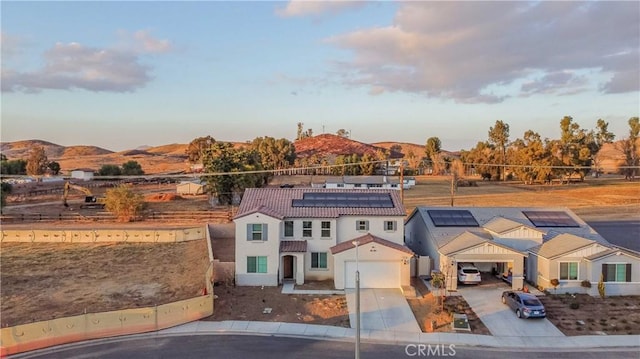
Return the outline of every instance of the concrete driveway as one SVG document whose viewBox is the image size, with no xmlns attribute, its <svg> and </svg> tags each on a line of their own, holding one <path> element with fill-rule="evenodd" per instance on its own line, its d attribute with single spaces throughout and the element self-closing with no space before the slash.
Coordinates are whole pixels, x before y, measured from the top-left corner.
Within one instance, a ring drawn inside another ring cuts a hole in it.
<svg viewBox="0 0 640 359">
<path fill-rule="evenodd" d="M 546 319 L 519 319 L 513 310 L 501 302 L 501 295 L 503 291 L 511 289 L 506 285 L 502 284 L 489 284 L 491 285 L 470 286 L 458 287 L 458 293 L 462 295 L 467 302 L 489 330 L 495 336 L 555 336 L 564 336 L 564 334 Z"/>
<path fill-rule="evenodd" d="M 380 330 L 387 331 L 389 330 L 398 331 L 420 333 L 421 331 L 413 313 L 400 289 L 361 289 L 360 294 L 361 329 Z M 351 327 L 355 329 L 356 317 L 355 289 L 345 289 Z"/>
</svg>

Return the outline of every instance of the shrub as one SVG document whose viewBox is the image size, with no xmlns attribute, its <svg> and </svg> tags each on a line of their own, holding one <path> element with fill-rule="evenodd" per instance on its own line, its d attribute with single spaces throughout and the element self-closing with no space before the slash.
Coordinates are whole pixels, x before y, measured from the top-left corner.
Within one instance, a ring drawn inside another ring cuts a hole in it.
<svg viewBox="0 0 640 359">
<path fill-rule="evenodd" d="M 604 278 L 603 274 L 601 274 L 600 279 L 598 283 L 598 291 L 601 298 L 604 299 L 606 295 L 605 285 L 604 282 Z"/>
<path fill-rule="evenodd" d="M 585 288 L 591 288 L 591 282 L 588 280 L 584 280 L 581 282 L 581 286 Z"/>
<path fill-rule="evenodd" d="M 554 287 L 554 293 L 557 287 L 558 287 L 560 283 L 558 279 L 556 278 L 550 280 L 550 284 Z"/>
<path fill-rule="evenodd" d="M 573 302 L 570 304 L 570 308 L 576 310 L 574 309 L 579 309 L 580 305 L 578 302 Z"/>
<path fill-rule="evenodd" d="M 142 195 L 134 192 L 127 186 L 122 185 L 121 186 L 107 190 L 105 198 L 105 206 L 107 210 L 117 216 L 120 221 L 130 222 L 134 220 L 142 211 L 145 207 L 146 204 Z"/>
</svg>

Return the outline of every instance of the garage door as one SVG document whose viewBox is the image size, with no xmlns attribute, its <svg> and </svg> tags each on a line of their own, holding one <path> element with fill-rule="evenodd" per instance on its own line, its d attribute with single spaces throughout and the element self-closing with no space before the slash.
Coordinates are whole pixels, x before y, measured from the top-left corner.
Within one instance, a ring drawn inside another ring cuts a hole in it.
<svg viewBox="0 0 640 359">
<path fill-rule="evenodd" d="M 399 288 L 401 283 L 400 278 L 400 262 L 376 261 L 372 262 L 359 262 L 360 282 L 360 288 Z M 345 262 L 345 288 L 355 288 L 355 280 L 356 262 Z"/>
</svg>

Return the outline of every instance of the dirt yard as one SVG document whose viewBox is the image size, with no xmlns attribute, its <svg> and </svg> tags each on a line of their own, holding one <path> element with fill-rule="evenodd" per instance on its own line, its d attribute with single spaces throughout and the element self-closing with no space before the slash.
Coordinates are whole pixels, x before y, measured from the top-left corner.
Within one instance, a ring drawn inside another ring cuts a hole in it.
<svg viewBox="0 0 640 359">
<path fill-rule="evenodd" d="M 346 299 L 344 295 L 299 295 L 281 294 L 282 287 L 248 287 L 216 286 L 213 291 L 217 297 L 215 301 L 214 315 L 205 319 L 213 321 L 232 320 L 242 320 L 297 323 L 330 325 L 334 326 L 349 327 L 349 320 Z"/>
<path fill-rule="evenodd" d="M 636 335 L 640 334 L 640 297 L 634 296 L 607 297 L 603 299 L 599 297 L 594 297 L 584 294 L 563 294 L 555 295 L 551 294 L 540 298 L 547 311 L 547 318 L 566 335 L 582 335 L 605 334 L 610 335 L 631 334 Z"/>
<path fill-rule="evenodd" d="M 205 274 L 209 264 L 206 240 L 166 244 L 123 243 L 87 244 L 42 243 L 2 243 L 0 250 L 1 275 L 1 327 L 80 314 L 156 305 L 189 298 L 198 295 L 204 286 Z"/>
</svg>

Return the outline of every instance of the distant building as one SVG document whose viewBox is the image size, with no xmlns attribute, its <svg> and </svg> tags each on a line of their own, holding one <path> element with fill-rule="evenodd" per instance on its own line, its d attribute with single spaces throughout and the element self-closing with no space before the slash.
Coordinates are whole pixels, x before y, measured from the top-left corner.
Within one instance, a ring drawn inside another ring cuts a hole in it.
<svg viewBox="0 0 640 359">
<path fill-rule="evenodd" d="M 353 189 L 392 189 L 397 190 L 401 189 L 400 181 L 397 177 L 381 176 L 332 176 L 326 178 L 325 183 L 321 186 L 326 188 Z M 404 189 L 411 188 L 415 183 L 415 179 L 411 178 L 406 178 L 404 181 Z M 312 187 L 320 187 L 317 184 Z"/>
<path fill-rule="evenodd" d="M 205 193 L 205 187 L 206 183 L 202 181 L 183 181 L 176 185 L 176 190 L 177 194 L 182 195 L 201 195 Z"/>
<path fill-rule="evenodd" d="M 70 174 L 71 179 L 77 179 L 85 181 L 89 181 L 93 179 L 94 177 L 94 170 L 85 168 L 81 168 L 79 169 L 75 169 L 71 171 L 71 176 Z"/>
</svg>

